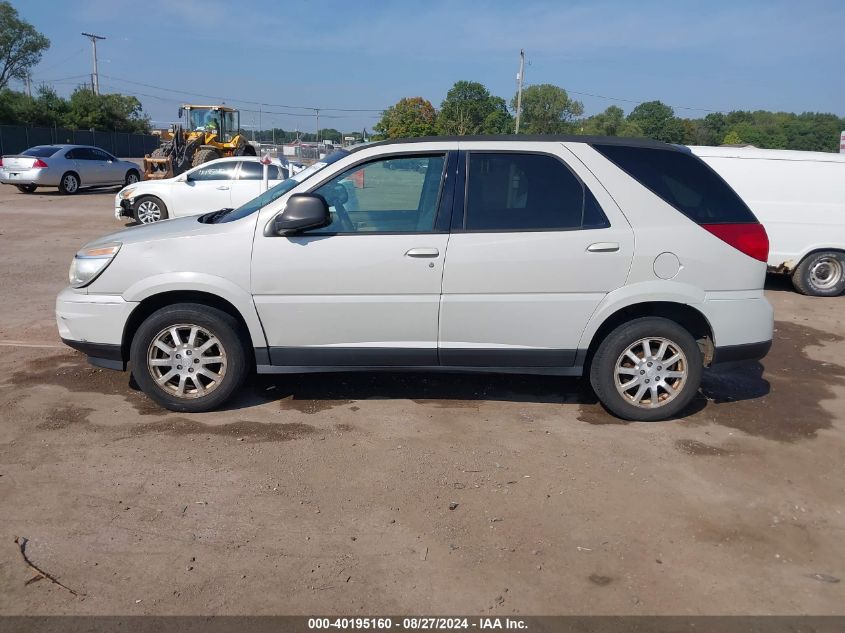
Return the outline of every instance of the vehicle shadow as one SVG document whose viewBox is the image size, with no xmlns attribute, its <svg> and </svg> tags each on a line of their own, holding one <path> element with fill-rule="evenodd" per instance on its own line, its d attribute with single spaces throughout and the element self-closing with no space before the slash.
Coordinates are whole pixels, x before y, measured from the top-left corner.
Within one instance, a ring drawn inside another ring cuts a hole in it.
<svg viewBox="0 0 845 633">
<path fill-rule="evenodd" d="M 65 198 L 70 199 L 79 196 L 108 193 L 115 193 L 124 187 L 124 185 L 113 185 L 115 186 L 92 187 L 81 188 L 76 192 L 72 194 L 65 194 L 60 192 L 57 188 L 43 189 L 39 188 L 34 193 L 22 195 L 32 196 L 43 195 L 43 196 Z"/>
<path fill-rule="evenodd" d="M 426 372 L 383 372 L 318 373 L 294 375 L 254 375 L 235 396 L 223 406 L 222 410 L 239 410 L 278 400 L 282 408 L 308 413 L 313 413 L 362 400 L 409 400 L 422 404 L 453 408 L 474 407 L 483 401 L 543 404 L 582 404 L 583 420 L 596 424 L 625 423 L 607 412 L 598 401 L 587 379 L 555 376 Z M 699 393 L 676 418 L 686 417 L 699 412 L 710 402 L 738 402 L 757 399 L 769 394 L 770 385 L 763 377 L 764 367 L 759 363 L 751 363 L 737 368 L 706 370 Z"/>
</svg>

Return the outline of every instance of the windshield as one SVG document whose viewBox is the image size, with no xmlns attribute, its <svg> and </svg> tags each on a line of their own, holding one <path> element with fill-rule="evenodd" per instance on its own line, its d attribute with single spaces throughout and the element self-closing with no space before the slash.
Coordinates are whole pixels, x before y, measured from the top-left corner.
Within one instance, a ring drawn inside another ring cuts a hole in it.
<svg viewBox="0 0 845 633">
<path fill-rule="evenodd" d="M 270 189 L 236 209 L 232 210 L 225 214 L 215 218 L 214 223 L 220 223 L 238 220 L 254 213 L 287 193 L 304 181 L 327 166 L 349 155 L 348 151 L 338 150 Z"/>
</svg>

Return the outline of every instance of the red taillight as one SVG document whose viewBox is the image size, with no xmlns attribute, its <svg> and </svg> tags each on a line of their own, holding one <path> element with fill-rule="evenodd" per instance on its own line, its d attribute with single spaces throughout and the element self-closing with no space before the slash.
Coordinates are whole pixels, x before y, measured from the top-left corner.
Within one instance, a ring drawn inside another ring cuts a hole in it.
<svg viewBox="0 0 845 633">
<path fill-rule="evenodd" d="M 701 224 L 702 227 L 720 239 L 748 256 L 763 262 L 767 262 L 769 249 L 769 241 L 763 225 L 758 223 L 742 223 L 740 224 Z"/>
<path fill-rule="evenodd" d="M 47 168 L 48 166 L 45 162 L 40 159 L 36 159 L 32 166 L 32 168 Z"/>
<path fill-rule="evenodd" d="M 2 157 L 0 157 L 0 167 L 4 166 L 3 165 Z"/>
</svg>

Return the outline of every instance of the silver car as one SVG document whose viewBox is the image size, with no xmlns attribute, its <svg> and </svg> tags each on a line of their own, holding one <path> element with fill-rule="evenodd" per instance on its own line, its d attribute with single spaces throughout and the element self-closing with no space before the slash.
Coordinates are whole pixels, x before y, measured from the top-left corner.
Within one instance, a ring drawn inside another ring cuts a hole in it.
<svg viewBox="0 0 845 633">
<path fill-rule="evenodd" d="M 58 144 L 35 146 L 17 155 L 3 156 L 0 163 L 0 184 L 15 185 L 22 193 L 32 193 L 39 187 L 58 187 L 59 191 L 66 194 L 74 194 L 82 187 L 91 187 L 125 185 L 133 184 L 141 180 L 141 171 L 138 165 L 132 162 L 118 159 L 101 149 L 93 146 Z"/>
</svg>

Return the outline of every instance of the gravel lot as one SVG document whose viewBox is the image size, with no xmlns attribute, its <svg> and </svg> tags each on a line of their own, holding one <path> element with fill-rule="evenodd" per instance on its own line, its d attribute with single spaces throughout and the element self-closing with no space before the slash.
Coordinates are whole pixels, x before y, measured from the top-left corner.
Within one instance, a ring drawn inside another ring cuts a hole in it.
<svg viewBox="0 0 845 633">
<path fill-rule="evenodd" d="M 70 258 L 83 242 L 123 226 L 112 218 L 112 190 L 67 197 L 50 191 L 27 196 L 2 186 L 0 197 L 0 614 L 515 614 L 845 614 L 845 366 L 844 300 L 800 297 L 783 280 L 771 280 L 768 294 L 776 309 L 777 339 L 768 359 L 741 372 L 708 373 L 702 395 L 682 421 L 624 424 L 604 413 L 581 381 L 542 377 L 342 374 L 252 380 L 224 412 L 188 415 L 167 414 L 129 386 L 129 375 L 95 368 L 58 341 L 53 314 L 54 295 L 65 285 Z M 59 581 L 36 580 L 20 551 L 25 538 L 27 559 Z"/>
</svg>

